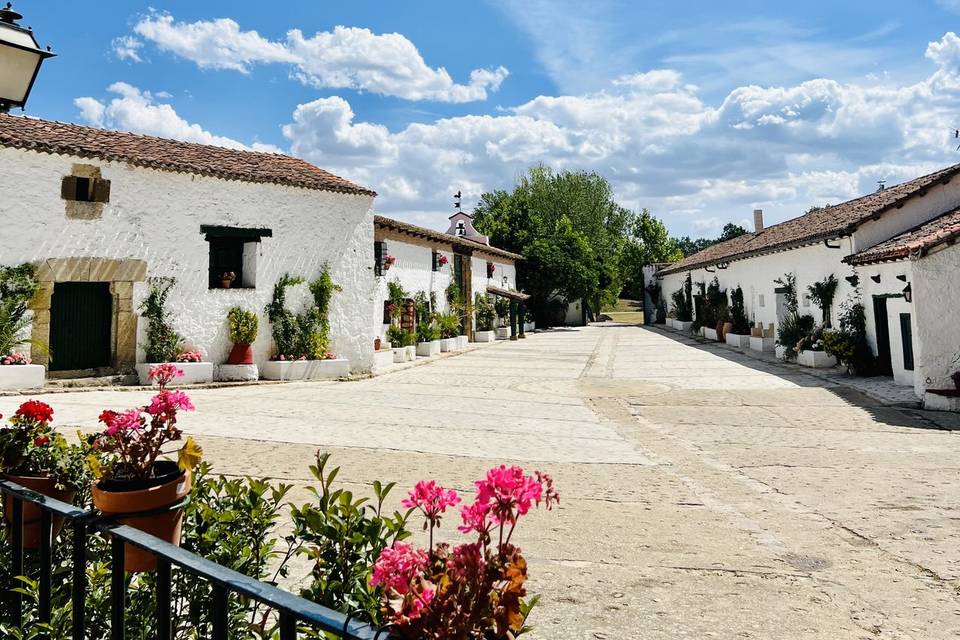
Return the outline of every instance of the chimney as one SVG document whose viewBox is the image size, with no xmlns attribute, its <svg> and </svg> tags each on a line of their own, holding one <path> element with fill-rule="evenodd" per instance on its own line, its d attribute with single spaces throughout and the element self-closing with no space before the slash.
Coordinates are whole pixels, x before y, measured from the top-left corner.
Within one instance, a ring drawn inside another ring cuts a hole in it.
<svg viewBox="0 0 960 640">
<path fill-rule="evenodd" d="M 763 216 L 763 209 L 754 209 L 753 213 L 754 221 L 754 232 L 756 233 L 762 231 L 764 227 Z"/>
</svg>

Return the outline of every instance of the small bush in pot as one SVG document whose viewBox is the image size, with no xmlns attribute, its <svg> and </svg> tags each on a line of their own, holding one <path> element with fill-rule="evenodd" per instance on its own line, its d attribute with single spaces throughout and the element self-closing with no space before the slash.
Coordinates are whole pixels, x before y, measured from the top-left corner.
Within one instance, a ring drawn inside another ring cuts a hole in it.
<svg viewBox="0 0 960 640">
<path fill-rule="evenodd" d="M 189 437 L 178 451 L 178 461 L 162 459 L 165 445 L 182 439 L 182 432 L 177 426 L 178 412 L 193 410 L 193 405 L 185 392 L 167 389 L 168 383 L 184 372 L 171 364 L 162 364 L 151 368 L 150 377 L 159 383 L 160 389 L 148 405 L 120 412 L 105 409 L 99 417 L 106 430 L 91 437 L 90 444 L 93 451 L 89 459 L 92 471 L 97 480 L 93 487 L 93 505 L 106 515 L 122 516 L 119 521 L 174 544 L 179 544 L 183 515 L 183 501 L 191 489 L 193 468 L 200 462 L 202 451 Z M 129 572 L 153 571 L 156 567 L 156 558 L 149 553 L 126 545 L 125 569 Z"/>
<path fill-rule="evenodd" d="M 454 338 L 460 334 L 460 318 L 458 314 L 454 312 L 443 314 L 438 314 L 436 318 L 436 322 L 442 338 Z"/>
<path fill-rule="evenodd" d="M 494 306 L 486 296 L 478 293 L 476 296 L 475 309 L 476 307 L 477 330 L 482 331 L 488 331 L 493 330 L 494 322 L 496 318 L 496 312 Z"/>
<path fill-rule="evenodd" d="M 52 427 L 53 409 L 45 402 L 29 400 L 21 404 L 9 421 L 12 426 L 0 429 L 0 469 L 6 479 L 39 493 L 60 501 L 72 503 L 80 492 L 85 490 L 89 483 L 90 476 L 86 465 L 84 448 L 74 445 L 68 445 L 64 437 Z M 25 548 L 38 548 L 40 543 L 40 527 L 41 511 L 39 507 L 26 503 L 23 508 L 24 532 L 23 540 Z M 5 516 L 12 513 L 12 499 L 6 496 L 4 512 Z M 63 524 L 62 518 L 56 517 L 53 524 L 55 538 Z"/>
<path fill-rule="evenodd" d="M 253 355 L 251 344 L 256 340 L 258 333 L 258 317 L 254 312 L 235 306 L 228 311 L 229 336 L 234 345 L 228 358 L 228 364 L 253 364 Z"/>
</svg>

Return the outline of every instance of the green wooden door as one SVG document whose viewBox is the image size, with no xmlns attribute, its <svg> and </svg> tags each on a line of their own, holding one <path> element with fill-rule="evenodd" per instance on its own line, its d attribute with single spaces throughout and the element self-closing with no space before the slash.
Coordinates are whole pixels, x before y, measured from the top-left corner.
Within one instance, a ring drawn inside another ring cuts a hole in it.
<svg viewBox="0 0 960 640">
<path fill-rule="evenodd" d="M 97 368 L 110 366 L 111 354 L 110 342 L 112 315 L 112 300 L 108 283 L 82 283 L 68 282 L 55 284 L 51 305 L 50 320 L 50 371 L 62 371 Z"/>
</svg>

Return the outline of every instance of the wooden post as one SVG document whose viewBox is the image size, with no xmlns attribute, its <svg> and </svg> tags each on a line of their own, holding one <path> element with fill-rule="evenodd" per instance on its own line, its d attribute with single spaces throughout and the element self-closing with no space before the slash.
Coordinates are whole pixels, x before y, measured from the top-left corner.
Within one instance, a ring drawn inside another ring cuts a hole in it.
<svg viewBox="0 0 960 640">
<path fill-rule="evenodd" d="M 524 302 L 519 302 L 518 306 L 519 326 L 519 333 L 518 337 L 521 339 L 525 339 L 525 327 L 526 310 Z"/>
<path fill-rule="evenodd" d="M 510 340 L 514 341 L 518 339 L 517 326 L 517 302 L 511 298 L 509 306 L 510 312 L 511 331 L 510 336 Z"/>
</svg>

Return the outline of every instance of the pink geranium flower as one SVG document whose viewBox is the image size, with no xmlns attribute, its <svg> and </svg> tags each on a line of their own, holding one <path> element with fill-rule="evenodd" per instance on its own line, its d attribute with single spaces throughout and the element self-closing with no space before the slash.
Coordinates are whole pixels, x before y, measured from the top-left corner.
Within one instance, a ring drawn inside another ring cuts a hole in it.
<svg viewBox="0 0 960 640">
<path fill-rule="evenodd" d="M 185 371 L 171 363 L 163 363 L 150 367 L 148 374 L 148 379 L 152 381 L 156 381 L 162 390 L 171 381 L 175 378 L 183 376 Z"/>
<path fill-rule="evenodd" d="M 426 551 L 403 542 L 396 542 L 393 547 L 384 548 L 376 561 L 370 581 L 371 587 L 381 585 L 401 595 L 407 594 L 411 589 L 413 583 L 421 578 L 428 564 L 429 559 Z"/>
<path fill-rule="evenodd" d="M 178 410 L 190 411 L 194 410 L 194 406 L 188 396 L 182 390 L 171 391 L 163 390 L 151 399 L 151 403 L 146 408 L 147 413 L 153 416 L 166 415 L 170 415 Z"/>
</svg>

